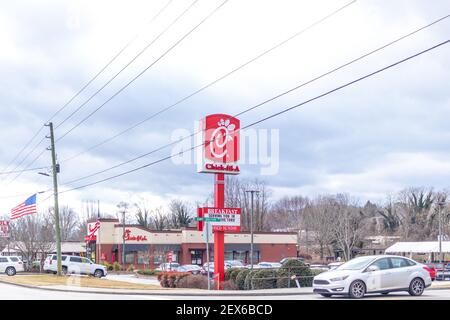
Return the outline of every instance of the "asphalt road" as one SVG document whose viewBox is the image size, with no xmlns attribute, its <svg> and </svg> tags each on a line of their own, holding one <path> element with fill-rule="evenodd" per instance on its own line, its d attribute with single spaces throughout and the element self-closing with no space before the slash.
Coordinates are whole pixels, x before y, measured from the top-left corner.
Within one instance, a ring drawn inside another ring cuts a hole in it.
<svg viewBox="0 0 450 320">
<path fill-rule="evenodd" d="M 255 297 L 245 296 L 226 297 L 188 296 L 160 296 L 138 295 L 126 295 L 104 294 L 62 292 L 37 289 L 27 288 L 1 283 L 0 284 L 0 300 L 326 300 L 330 299 L 341 300 L 347 298 L 339 297 L 325 298 L 315 294 L 299 295 L 271 296 L 259 296 Z M 382 295 L 374 295 L 368 296 L 364 299 L 377 300 L 396 300 L 405 299 L 409 300 L 413 299 L 422 300 L 450 300 L 450 289 L 446 290 L 426 290 L 424 294 L 419 297 L 412 297 L 405 293 L 393 293 L 386 296 Z"/>
</svg>

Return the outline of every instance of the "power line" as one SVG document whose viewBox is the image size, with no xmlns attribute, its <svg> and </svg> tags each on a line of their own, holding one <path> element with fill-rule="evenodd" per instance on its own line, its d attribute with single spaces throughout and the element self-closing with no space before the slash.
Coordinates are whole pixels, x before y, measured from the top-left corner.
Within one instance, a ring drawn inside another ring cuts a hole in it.
<svg viewBox="0 0 450 320">
<path fill-rule="evenodd" d="M 322 98 L 368 78 L 387 70 L 435 49 L 449 43 L 449 39 L 431 47 L 382 68 L 358 78 L 312 98 L 290 107 L 275 113 L 271 115 L 249 124 L 239 130 L 243 130 L 273 118 L 309 103 Z M 85 188 L 91 186 L 123 176 L 140 170 L 151 166 L 172 158 L 175 156 L 173 154 L 154 161 L 130 170 L 99 180 L 81 186 L 75 187 L 61 192 L 59 193 L 64 193 Z M 206 143 L 202 143 L 176 154 L 179 155 L 186 153 L 203 146 Z"/>
<path fill-rule="evenodd" d="M 1 172 L 0 175 L 2 175 L 14 173 L 20 173 L 30 171 L 34 171 L 39 170 L 52 168 L 48 166 L 46 167 L 38 167 L 26 169 L 20 170 L 11 171 Z"/>
<path fill-rule="evenodd" d="M 54 129 L 57 129 L 76 114 L 78 112 L 97 95 L 107 86 L 118 76 L 125 70 L 137 59 L 144 53 L 161 37 L 182 17 L 199 1 L 195 0 L 178 16 L 161 32 L 154 38 L 136 55 L 123 67 L 112 77 L 101 87 L 96 91 L 86 100 L 71 113 L 58 124 Z M 158 14 L 155 18 L 164 10 L 167 6 L 166 5 Z"/>
<path fill-rule="evenodd" d="M 73 96 L 61 107 L 45 122 L 47 123 L 53 119 L 61 112 L 74 100 L 94 81 L 130 46 L 139 36 L 139 31 L 135 36 L 130 39 L 98 72 Z M 21 155 L 32 142 L 41 132 L 45 126 L 41 126 L 40 128 L 32 137 L 13 159 L 8 164 L 2 172 L 8 169 L 11 164 Z M 17 169 L 28 157 L 46 138 L 42 138 L 39 142 L 25 157 L 13 170 Z M 174 0 L 169 0 L 165 6 L 146 24 L 151 24 L 170 4 Z M 6 175 L 5 179 L 8 177 Z"/>
<path fill-rule="evenodd" d="M 199 23 L 176 42 L 158 58 L 137 75 L 124 86 L 115 93 L 97 108 L 82 119 L 74 126 L 59 137 L 56 141 L 60 141 L 62 139 L 78 127 L 106 105 L 106 104 L 112 100 L 142 75 L 165 56 L 176 47 L 185 39 L 191 34 L 207 20 L 216 12 L 230 0 L 225 0 L 217 7 L 211 12 Z M 198 1 L 199 0 L 195 0 L 194 3 Z"/>
<path fill-rule="evenodd" d="M 301 88 L 324 77 L 344 68 L 388 47 L 413 35 L 432 26 L 433 25 L 450 17 L 450 14 L 449 14 L 432 22 L 396 39 L 373 50 L 332 69 L 329 71 L 313 78 L 277 95 L 258 104 L 242 111 L 233 116 L 236 117 L 258 108 L 283 96 Z M 103 170 L 69 181 L 63 184 L 70 184 L 101 174 L 137 160 L 174 145 L 184 140 L 189 139 L 202 132 L 203 131 L 199 130 L 178 140 L 162 146 L 158 148 L 145 153 L 129 160 Z"/>
<path fill-rule="evenodd" d="M 357 1 L 358 0 L 354 0 L 327 15 L 306 27 L 261 53 L 237 67 L 188 95 L 182 98 L 176 102 L 162 109 L 116 134 L 92 146 L 87 149 L 68 158 L 61 161 L 66 162 L 73 160 L 81 155 L 99 147 L 138 127 L 159 115 L 159 114 L 163 113 L 189 99 L 207 89 L 215 84 L 231 75 L 264 56 L 287 43 L 310 29 L 335 15 Z"/>
</svg>

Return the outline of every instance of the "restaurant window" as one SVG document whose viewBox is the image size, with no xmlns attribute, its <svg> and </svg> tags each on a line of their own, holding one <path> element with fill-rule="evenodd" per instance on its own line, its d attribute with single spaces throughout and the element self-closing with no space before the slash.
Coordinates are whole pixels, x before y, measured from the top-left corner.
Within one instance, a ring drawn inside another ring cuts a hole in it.
<svg viewBox="0 0 450 320">
<path fill-rule="evenodd" d="M 233 258 L 232 260 L 239 260 L 244 262 L 246 259 L 246 251 L 234 251 Z"/>
<path fill-rule="evenodd" d="M 135 252 L 127 252 L 125 255 L 125 263 L 130 264 L 134 264 L 135 262 Z"/>
<path fill-rule="evenodd" d="M 233 257 L 233 251 L 225 251 L 224 256 L 224 260 L 234 260 Z"/>
<path fill-rule="evenodd" d="M 191 250 L 191 264 L 198 265 L 202 265 L 203 250 Z"/>
<path fill-rule="evenodd" d="M 149 254 L 147 251 L 138 251 L 137 256 L 138 254 L 138 264 L 142 264 L 147 265 L 150 263 L 150 259 Z"/>
<path fill-rule="evenodd" d="M 160 264 L 165 262 L 166 258 L 164 252 L 155 252 L 153 256 L 153 260 L 154 264 Z"/>
</svg>

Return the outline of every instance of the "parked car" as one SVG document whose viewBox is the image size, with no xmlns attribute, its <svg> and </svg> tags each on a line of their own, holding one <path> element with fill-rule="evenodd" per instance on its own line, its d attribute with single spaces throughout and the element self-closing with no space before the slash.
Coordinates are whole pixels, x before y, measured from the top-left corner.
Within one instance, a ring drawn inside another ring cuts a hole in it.
<svg viewBox="0 0 450 320">
<path fill-rule="evenodd" d="M 1 256 L 0 259 L 0 273 L 5 273 L 9 276 L 13 276 L 18 272 L 22 272 L 24 271 L 24 267 L 23 263 L 19 257 L 13 256 Z"/>
<path fill-rule="evenodd" d="M 189 264 L 191 265 L 183 265 L 177 268 L 177 271 L 180 272 L 186 272 L 190 273 L 194 275 L 201 274 L 202 269 L 200 266 L 196 265 Z"/>
<path fill-rule="evenodd" d="M 319 270 L 326 271 L 330 270 L 330 267 L 328 265 L 320 264 L 311 264 L 310 267 L 311 270 Z"/>
<path fill-rule="evenodd" d="M 225 264 L 229 264 L 232 268 L 245 268 L 245 266 L 242 261 L 238 260 L 227 260 L 226 259 Z"/>
<path fill-rule="evenodd" d="M 281 259 L 279 263 L 282 264 L 283 264 L 289 260 L 297 260 L 304 263 L 304 261 L 305 263 L 304 258 L 300 257 L 285 257 L 287 258 L 283 258 L 282 261 Z"/>
<path fill-rule="evenodd" d="M 318 275 L 313 278 L 313 292 L 317 293 L 325 297 L 330 297 L 333 295 L 347 295 L 353 298 L 361 298 L 368 293 L 378 293 L 387 294 L 394 291 L 406 291 L 413 296 L 419 296 L 424 292 L 425 288 L 430 286 L 432 282 L 431 278 L 426 266 L 405 257 L 389 255 L 382 255 L 378 256 L 364 256 L 353 259 L 343 264 L 335 269 Z"/>
<path fill-rule="evenodd" d="M 431 263 L 426 265 L 426 269 L 430 274 L 430 276 L 433 282 L 436 278 L 437 272 L 435 267 L 434 264 Z"/>
<path fill-rule="evenodd" d="M 282 264 L 277 262 L 261 262 L 257 264 L 255 264 L 253 265 L 253 269 L 274 269 L 282 267 Z M 251 265 L 249 264 L 244 267 L 251 270 Z"/>
<path fill-rule="evenodd" d="M 180 266 L 180 264 L 176 262 L 171 262 L 169 263 L 163 263 L 158 266 L 155 270 L 162 271 L 177 271 Z"/>
<path fill-rule="evenodd" d="M 98 278 L 105 277 L 107 274 L 107 270 L 105 266 L 93 263 L 90 259 L 78 256 L 66 255 L 61 255 L 62 269 L 62 274 L 80 274 L 91 275 Z M 54 254 L 47 257 L 44 263 L 43 270 L 47 272 L 57 273 L 57 256 L 58 255 Z"/>
<path fill-rule="evenodd" d="M 209 270 L 210 276 L 214 276 L 214 262 L 209 262 Z M 207 275 L 208 273 L 208 263 L 205 263 L 202 268 L 201 274 L 203 275 Z M 224 269 L 226 270 L 232 267 L 232 265 L 226 262 L 225 261 Z"/>
<path fill-rule="evenodd" d="M 331 262 L 333 263 L 329 263 L 328 266 L 329 270 L 333 270 L 342 265 L 343 264 L 345 263 L 343 262 Z"/>
<path fill-rule="evenodd" d="M 436 271 L 436 280 L 450 280 L 450 264 L 447 262 L 442 263 L 438 262 L 430 263 L 435 266 L 434 267 Z"/>
</svg>

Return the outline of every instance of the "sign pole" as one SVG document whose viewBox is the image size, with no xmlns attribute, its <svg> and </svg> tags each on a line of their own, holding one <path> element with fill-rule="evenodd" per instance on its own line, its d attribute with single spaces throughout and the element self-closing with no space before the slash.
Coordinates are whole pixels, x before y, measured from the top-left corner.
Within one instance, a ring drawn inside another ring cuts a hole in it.
<svg viewBox="0 0 450 320">
<path fill-rule="evenodd" d="M 208 290 L 210 290 L 210 267 L 209 250 L 209 225 L 210 227 L 209 221 L 206 221 L 205 225 L 206 227 L 206 246 L 207 264 L 207 272 L 208 286 Z"/>
<path fill-rule="evenodd" d="M 222 288 L 221 287 L 220 283 L 224 281 L 224 231 L 214 231 L 214 268 L 215 272 L 218 276 L 218 280 L 219 284 L 218 288 Z M 225 208 L 225 177 L 224 173 L 214 173 L 215 178 L 214 187 L 214 206 L 217 208 Z"/>
</svg>

